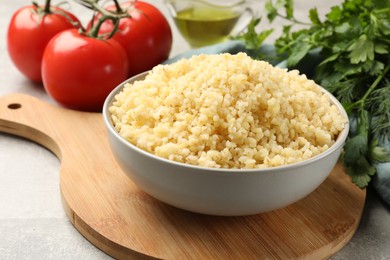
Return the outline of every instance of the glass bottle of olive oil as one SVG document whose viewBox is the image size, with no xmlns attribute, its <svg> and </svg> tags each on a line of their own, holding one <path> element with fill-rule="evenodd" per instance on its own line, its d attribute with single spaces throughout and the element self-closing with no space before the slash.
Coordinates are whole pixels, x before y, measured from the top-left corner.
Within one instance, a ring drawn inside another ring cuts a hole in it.
<svg viewBox="0 0 390 260">
<path fill-rule="evenodd" d="M 191 7 L 178 12 L 174 18 L 177 28 L 192 47 L 198 47 L 215 44 L 224 40 L 227 38 L 239 19 L 240 15 L 232 10 L 220 8 L 222 9 L 210 7 L 205 7 Z"/>
</svg>

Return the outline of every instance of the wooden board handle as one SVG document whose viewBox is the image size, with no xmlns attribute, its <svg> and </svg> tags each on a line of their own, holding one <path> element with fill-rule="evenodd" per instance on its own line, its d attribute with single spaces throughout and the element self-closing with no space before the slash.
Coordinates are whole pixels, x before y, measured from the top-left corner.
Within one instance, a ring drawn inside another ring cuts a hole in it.
<svg viewBox="0 0 390 260">
<path fill-rule="evenodd" d="M 95 178 L 102 172 L 112 172 L 119 175 L 118 180 L 128 184 L 128 180 L 119 168 L 110 152 L 106 137 L 101 114 L 95 113 L 75 111 L 51 105 L 31 96 L 23 94 L 11 94 L 0 98 L 0 131 L 25 138 L 42 145 L 54 153 L 61 160 L 60 177 L 60 184 L 63 206 L 70 220 L 77 230 L 94 244 L 111 255 L 115 252 L 117 256 L 134 254 L 139 256 L 140 254 L 119 244 L 96 231 L 87 220 L 94 203 L 104 197 L 104 193 L 90 193 L 96 190 L 90 180 Z M 97 211 L 97 218 L 101 217 Z M 71 182 L 77 183 L 76 187 Z"/>
<path fill-rule="evenodd" d="M 13 94 L 11 95 L 0 97 L 0 131 L 26 138 L 44 146 L 54 153 L 59 157 L 61 157 L 60 148 L 50 135 L 50 132 L 44 120 L 41 119 L 47 116 L 43 113 L 46 111 L 51 112 L 57 108 L 52 108 L 47 105 L 30 96 L 21 94 Z"/>
</svg>

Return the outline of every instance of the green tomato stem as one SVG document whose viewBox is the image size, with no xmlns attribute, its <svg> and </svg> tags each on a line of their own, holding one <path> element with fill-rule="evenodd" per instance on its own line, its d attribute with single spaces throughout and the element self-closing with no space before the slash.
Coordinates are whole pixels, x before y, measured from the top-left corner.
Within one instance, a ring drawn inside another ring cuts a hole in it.
<svg viewBox="0 0 390 260">
<path fill-rule="evenodd" d="M 118 1 L 119 0 L 113 0 L 117 11 L 117 13 L 123 13 L 123 11 Z"/>
<path fill-rule="evenodd" d="M 115 33 L 117 30 L 119 23 L 120 18 L 131 17 L 128 13 L 123 11 L 119 4 L 117 0 L 114 0 L 116 8 L 117 8 L 117 12 L 111 12 L 100 6 L 96 0 L 83 0 L 83 2 L 88 3 L 93 9 L 101 14 L 96 24 L 93 25 L 89 33 L 88 32 L 88 36 L 95 38 L 99 38 L 99 33 L 101 25 L 107 20 L 111 20 L 114 24 L 114 27 L 110 34 L 108 35 L 107 39 L 111 38 Z"/>
<path fill-rule="evenodd" d="M 43 10 L 45 14 L 51 13 L 51 0 L 46 0 L 44 10 Z"/>
<path fill-rule="evenodd" d="M 108 19 L 104 16 L 103 16 L 99 18 L 96 24 L 94 24 L 92 28 L 91 28 L 89 33 L 87 34 L 91 37 L 94 38 L 98 38 L 99 32 L 101 25 Z"/>
<path fill-rule="evenodd" d="M 277 16 L 285 20 L 292 22 L 294 24 L 296 24 L 306 26 L 311 26 L 311 23 L 308 23 L 300 21 L 293 17 L 291 18 L 288 17 L 279 13 L 276 13 Z"/>
</svg>

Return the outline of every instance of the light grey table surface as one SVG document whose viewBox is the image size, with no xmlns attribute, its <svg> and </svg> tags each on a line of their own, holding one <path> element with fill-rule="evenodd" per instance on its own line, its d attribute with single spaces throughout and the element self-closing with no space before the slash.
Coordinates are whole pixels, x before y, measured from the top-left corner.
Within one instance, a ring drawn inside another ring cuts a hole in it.
<svg viewBox="0 0 390 260">
<path fill-rule="evenodd" d="M 30 141 L 6 134 L 0 132 L 0 259 L 110 259 L 110 257 L 101 251 L 85 239 L 70 223 L 62 207 L 59 186 L 59 170 L 60 162 L 50 151 Z M 373 190 L 368 189 L 367 202 L 359 228 L 348 244 L 330 259 L 390 259 L 390 219 L 389 208 L 381 201 Z M 16 92 L 26 93 L 48 102 L 55 104 L 45 93 L 42 87 L 28 81 L 16 70 L 8 56 L 6 49 L 6 36 L 8 24 L 13 13 L 19 8 L 31 2 L 26 0 L 7 0 L 0 3 L 0 96 Z M 320 1 L 301 1 L 296 1 L 297 17 L 305 17 L 309 8 L 316 6 L 323 15 L 330 7 L 341 2 L 336 0 Z M 171 56 L 187 51 L 189 47 L 180 36 L 173 24 L 172 19 L 168 18 L 171 24 L 174 35 L 174 42 Z M 89 20 L 90 12 L 72 3 L 71 11 L 78 15 L 82 21 Z M 162 0 L 148 1 L 158 6 L 167 17 L 169 16 Z M 259 11 L 264 5 L 264 0 L 255 2 Z"/>
</svg>

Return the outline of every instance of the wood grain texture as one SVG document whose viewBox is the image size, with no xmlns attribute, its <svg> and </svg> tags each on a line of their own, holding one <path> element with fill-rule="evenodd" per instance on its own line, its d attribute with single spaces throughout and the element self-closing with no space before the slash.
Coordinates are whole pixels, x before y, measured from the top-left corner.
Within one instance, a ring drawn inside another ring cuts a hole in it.
<svg viewBox="0 0 390 260">
<path fill-rule="evenodd" d="M 322 185 L 307 197 L 290 206 L 267 213 L 244 217 L 219 217 L 196 214 L 171 207 L 152 198 L 137 188 L 127 177 L 118 166 L 110 150 L 101 114 L 74 111 L 47 104 L 30 96 L 19 94 L 13 94 L 0 98 L 0 131 L 24 137 L 45 146 L 61 159 L 60 178 L 60 185 L 64 209 L 75 228 L 93 244 L 108 254 L 118 259 L 152 258 L 170 259 L 326 259 L 340 249 L 350 240 L 357 228 L 364 208 L 366 192 L 353 185 L 341 166 L 337 165 Z"/>
</svg>

